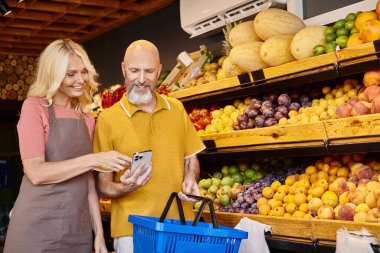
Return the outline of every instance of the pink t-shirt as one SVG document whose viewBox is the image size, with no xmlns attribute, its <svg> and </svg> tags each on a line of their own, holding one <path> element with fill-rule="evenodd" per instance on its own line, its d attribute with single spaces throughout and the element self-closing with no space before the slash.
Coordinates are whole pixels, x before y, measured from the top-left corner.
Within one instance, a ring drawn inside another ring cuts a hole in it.
<svg viewBox="0 0 380 253">
<path fill-rule="evenodd" d="M 21 158 L 25 159 L 37 157 L 45 157 L 45 147 L 47 142 L 49 131 L 49 120 L 47 102 L 43 98 L 31 97 L 25 100 L 23 104 L 19 121 L 17 127 L 19 139 L 19 143 Z M 78 118 L 80 117 L 77 111 L 62 106 L 54 105 L 55 114 L 57 118 Z M 85 121 L 92 141 L 95 124 L 94 118 L 90 115 L 85 115 Z"/>
</svg>

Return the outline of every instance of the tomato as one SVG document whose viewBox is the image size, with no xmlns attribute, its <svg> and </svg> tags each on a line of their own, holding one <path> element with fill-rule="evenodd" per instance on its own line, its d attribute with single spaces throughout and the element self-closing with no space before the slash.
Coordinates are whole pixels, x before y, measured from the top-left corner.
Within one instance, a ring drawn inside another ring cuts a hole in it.
<svg viewBox="0 0 380 253">
<path fill-rule="evenodd" d="M 191 113 L 190 112 L 189 117 L 192 123 L 195 123 L 197 120 L 193 113 Z"/>
<path fill-rule="evenodd" d="M 211 118 L 207 116 L 203 118 L 201 122 L 204 127 L 205 127 L 210 124 L 211 124 Z"/>
<path fill-rule="evenodd" d="M 194 125 L 194 126 L 197 132 L 199 130 L 204 130 L 204 126 L 199 122 L 195 122 Z"/>
<path fill-rule="evenodd" d="M 205 108 L 204 108 L 200 110 L 200 114 L 203 116 L 209 116 L 210 115 L 209 111 Z"/>
</svg>

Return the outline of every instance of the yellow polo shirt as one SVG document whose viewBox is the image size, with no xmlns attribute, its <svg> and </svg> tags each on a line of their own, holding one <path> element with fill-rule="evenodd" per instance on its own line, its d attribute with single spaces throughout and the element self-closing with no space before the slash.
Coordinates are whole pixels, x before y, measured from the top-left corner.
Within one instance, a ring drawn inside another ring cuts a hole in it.
<svg viewBox="0 0 380 253">
<path fill-rule="evenodd" d="M 184 173 L 184 158 L 194 155 L 205 148 L 187 114 L 181 102 L 176 99 L 155 94 L 157 103 L 152 113 L 145 112 L 129 102 L 125 95 L 118 103 L 101 112 L 96 124 L 93 147 L 94 152 L 114 150 L 132 157 L 133 153 L 146 150 L 152 150 L 152 176 L 146 185 L 117 199 L 112 199 L 111 214 L 111 237 L 132 236 L 132 224 L 127 221 L 130 214 L 159 217 L 171 193 L 181 191 Z M 183 202 L 186 220 L 193 220 L 192 204 Z M 167 217 L 178 218 L 176 205 L 174 201 Z M 123 172 L 114 173 L 114 181 L 118 183 Z"/>
</svg>

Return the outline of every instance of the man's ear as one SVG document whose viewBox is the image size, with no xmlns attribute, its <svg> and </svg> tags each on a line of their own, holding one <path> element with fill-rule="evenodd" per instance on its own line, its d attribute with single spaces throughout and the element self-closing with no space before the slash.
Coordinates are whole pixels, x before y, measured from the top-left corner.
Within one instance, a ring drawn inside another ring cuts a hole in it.
<svg viewBox="0 0 380 253">
<path fill-rule="evenodd" d="M 125 78 L 126 78 L 125 73 L 124 62 L 122 62 L 121 65 L 122 73 L 124 77 Z"/>
<path fill-rule="evenodd" d="M 162 69 L 162 64 L 160 64 L 159 67 L 157 75 L 157 78 L 158 80 L 161 73 Z"/>
</svg>

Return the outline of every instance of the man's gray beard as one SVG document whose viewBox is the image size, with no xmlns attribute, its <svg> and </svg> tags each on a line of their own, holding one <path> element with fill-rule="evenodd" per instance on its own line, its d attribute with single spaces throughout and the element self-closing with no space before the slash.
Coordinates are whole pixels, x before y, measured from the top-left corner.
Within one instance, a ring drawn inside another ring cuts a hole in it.
<svg viewBox="0 0 380 253">
<path fill-rule="evenodd" d="M 127 86 L 128 100 L 133 104 L 137 105 L 141 105 L 148 104 L 151 100 L 152 102 L 154 92 L 151 86 L 151 85 L 148 84 L 149 91 L 148 89 L 148 91 L 144 93 L 140 93 L 137 91 L 133 89 L 136 85 L 135 83 L 131 83 L 128 85 Z"/>
</svg>

